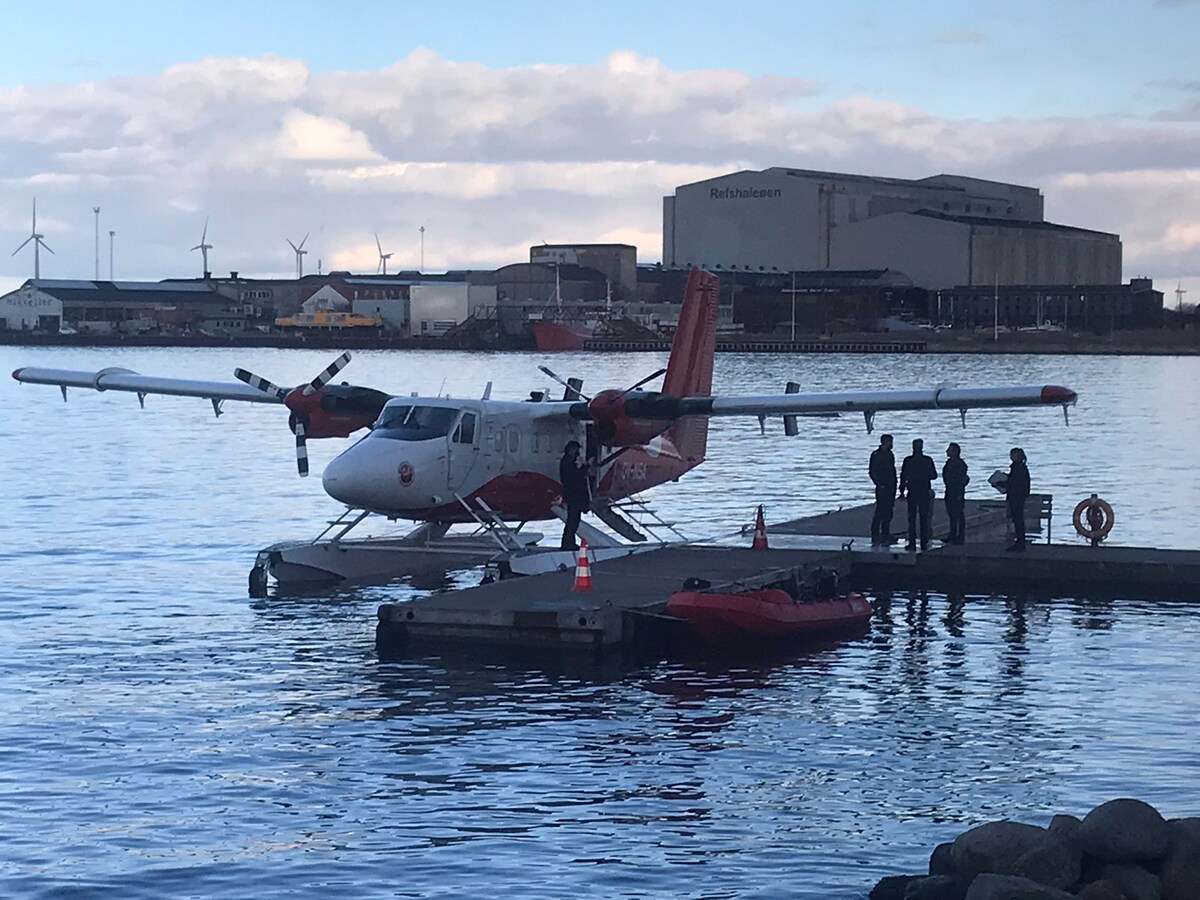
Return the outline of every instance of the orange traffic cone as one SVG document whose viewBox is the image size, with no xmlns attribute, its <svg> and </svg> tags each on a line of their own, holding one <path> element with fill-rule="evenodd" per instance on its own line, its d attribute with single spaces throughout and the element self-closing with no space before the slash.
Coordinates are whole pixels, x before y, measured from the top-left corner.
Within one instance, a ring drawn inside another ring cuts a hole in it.
<svg viewBox="0 0 1200 900">
<path fill-rule="evenodd" d="M 764 519 L 763 505 L 758 505 L 757 514 L 752 545 L 752 549 L 768 549 L 768 545 Z"/>
<path fill-rule="evenodd" d="M 574 583 L 571 591 L 576 592 L 590 592 L 593 588 L 587 549 L 586 539 L 581 538 L 579 552 L 577 560 L 577 569 Z"/>
</svg>

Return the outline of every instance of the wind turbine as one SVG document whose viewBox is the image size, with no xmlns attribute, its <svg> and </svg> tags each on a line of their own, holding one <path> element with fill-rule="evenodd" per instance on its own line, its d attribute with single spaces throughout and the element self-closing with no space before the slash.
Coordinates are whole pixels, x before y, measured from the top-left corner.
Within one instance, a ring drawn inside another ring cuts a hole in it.
<svg viewBox="0 0 1200 900">
<path fill-rule="evenodd" d="M 288 244 L 293 250 L 296 256 L 296 265 L 297 279 L 303 278 L 303 262 L 302 257 L 309 252 L 303 249 L 309 235 L 307 233 L 298 246 L 289 239 L 286 239 Z"/>
<path fill-rule="evenodd" d="M 206 216 L 206 220 L 202 234 L 202 238 L 200 243 L 192 248 L 191 251 L 200 250 L 202 254 L 203 266 L 203 278 L 208 279 L 210 275 L 207 259 L 207 251 L 213 247 L 206 243 L 207 226 L 210 219 Z"/>
<path fill-rule="evenodd" d="M 32 241 L 34 245 L 34 254 L 35 268 L 34 281 L 40 280 L 40 248 L 44 248 L 53 255 L 54 251 L 44 242 L 43 235 L 37 232 L 36 227 L 36 198 L 33 198 L 33 205 L 31 235 L 22 242 L 14 251 L 12 255 L 14 256 L 28 244 Z"/>
<path fill-rule="evenodd" d="M 394 253 L 383 253 L 377 231 L 375 233 L 377 247 L 379 254 L 379 263 L 377 267 L 377 273 L 387 274 L 387 261 Z"/>
</svg>

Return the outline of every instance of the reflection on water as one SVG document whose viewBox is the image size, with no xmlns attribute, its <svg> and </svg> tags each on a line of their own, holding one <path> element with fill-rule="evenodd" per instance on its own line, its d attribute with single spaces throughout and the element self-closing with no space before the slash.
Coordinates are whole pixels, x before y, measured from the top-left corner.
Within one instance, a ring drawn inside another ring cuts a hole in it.
<svg viewBox="0 0 1200 900">
<path fill-rule="evenodd" d="M 1126 599 L 908 592 L 875 595 L 871 631 L 853 640 L 779 650 L 765 656 L 691 657 L 635 662 L 413 648 L 403 659 L 379 661 L 374 650 L 375 608 L 475 575 L 248 600 L 245 577 L 258 549 L 281 539 L 311 537 L 331 512 L 316 483 L 297 480 L 288 432 L 267 410 L 230 409 L 217 421 L 204 404 L 73 394 L 9 388 L 0 435 L 21 476 L 0 480 L 8 527 L 0 559 L 0 895 L 350 895 L 355 896 L 860 896 L 881 875 L 923 868 L 931 846 L 988 817 L 1041 821 L 1123 794 L 1147 798 L 1170 816 L 1197 813 L 1182 787 L 1200 780 L 1195 748 L 1200 631 L 1193 606 Z M 1186 465 L 1200 434 L 1194 396 L 1168 386 L 1195 382 L 1195 361 L 989 358 L 969 361 L 981 381 L 1058 380 L 1087 386 L 1076 425 L 1067 431 L 1049 414 L 979 414 L 964 437 L 954 422 L 899 415 L 886 424 L 897 435 L 962 441 L 980 475 L 1014 443 L 1037 448 L 1034 473 L 1067 497 L 1086 485 L 1116 499 L 1125 536 L 1166 535 L 1166 544 L 1188 545 L 1200 490 Z M 775 519 L 868 499 L 862 465 L 875 442 L 857 423 L 813 420 L 792 443 L 759 437 L 756 423 L 714 423 L 712 459 L 657 503 L 667 518 L 700 524 L 742 519 L 760 501 Z M 719 359 L 718 384 L 774 391 L 801 366 L 811 388 L 942 381 L 953 359 Z M 435 354 L 359 354 L 353 380 L 403 390 L 438 388 L 475 395 L 484 379 L 525 387 L 536 359 Z M 112 366 L 211 378 L 242 364 L 287 383 L 309 376 L 319 354 L 205 352 L 180 360 L 160 351 L 71 351 L 72 359 L 23 350 L 7 365 Z M 658 362 L 583 355 L 577 368 L 595 388 Z M 317 469 L 337 442 L 311 442 Z M 1108 438 L 1102 459 L 1094 450 L 1099 426 Z M 1138 405 L 1121 402 L 1121 391 L 1143 391 Z"/>
</svg>

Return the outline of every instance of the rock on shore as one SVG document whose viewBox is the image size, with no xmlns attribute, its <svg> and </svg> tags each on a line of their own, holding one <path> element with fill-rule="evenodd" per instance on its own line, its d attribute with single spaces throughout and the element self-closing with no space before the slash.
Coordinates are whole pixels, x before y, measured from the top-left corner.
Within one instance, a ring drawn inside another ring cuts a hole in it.
<svg viewBox="0 0 1200 900">
<path fill-rule="evenodd" d="M 1135 799 L 1121 798 L 1102 803 L 1081 819 L 1068 815 L 1055 815 L 1046 827 L 1003 820 L 982 824 L 935 848 L 931 855 L 928 874 L 889 876 L 879 881 L 869 895 L 870 900 L 1148 900 L 1200 900 L 1200 817 L 1166 820 L 1151 805 Z"/>
</svg>

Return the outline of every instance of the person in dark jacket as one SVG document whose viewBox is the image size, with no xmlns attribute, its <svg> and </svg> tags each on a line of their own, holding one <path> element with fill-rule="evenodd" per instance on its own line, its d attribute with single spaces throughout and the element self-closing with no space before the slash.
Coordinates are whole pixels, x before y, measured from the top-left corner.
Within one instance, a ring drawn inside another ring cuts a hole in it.
<svg viewBox="0 0 1200 900">
<path fill-rule="evenodd" d="M 578 441 L 572 440 L 566 444 L 560 463 L 560 481 L 562 489 L 562 498 L 567 511 L 560 547 L 564 550 L 577 550 L 576 533 L 582 514 L 588 511 L 591 499 L 587 463 L 580 458 L 580 445 Z"/>
<path fill-rule="evenodd" d="M 897 477 L 893 452 L 893 435 L 883 433 L 880 438 L 880 446 L 870 455 L 869 474 L 875 488 L 875 507 L 871 527 L 871 535 L 872 545 L 890 544 L 892 540 L 891 535 L 891 526 L 896 496 Z"/>
<path fill-rule="evenodd" d="M 966 487 L 970 480 L 967 465 L 961 457 L 961 449 L 959 444 L 952 442 L 947 447 L 947 459 L 942 469 L 942 479 L 944 486 L 944 502 L 949 523 L 949 531 L 946 539 L 949 544 L 965 544 L 965 517 L 964 512 Z"/>
<path fill-rule="evenodd" d="M 912 443 L 913 452 L 902 463 L 899 486 L 899 495 L 902 499 L 907 495 L 908 538 L 906 549 L 912 551 L 916 549 L 917 529 L 917 519 L 920 518 L 920 540 L 922 549 L 928 549 L 931 535 L 930 520 L 932 501 L 932 482 L 937 479 L 937 471 L 932 459 L 923 453 L 923 441 L 915 438 Z"/>
<path fill-rule="evenodd" d="M 1021 551 L 1025 550 L 1026 536 L 1024 513 L 1025 503 L 1030 493 L 1031 483 L 1024 450 L 1015 446 L 1010 452 L 1011 464 L 1005 489 L 1009 515 L 1012 522 L 1014 534 L 1014 543 L 1006 549 L 1010 551 Z"/>
</svg>

